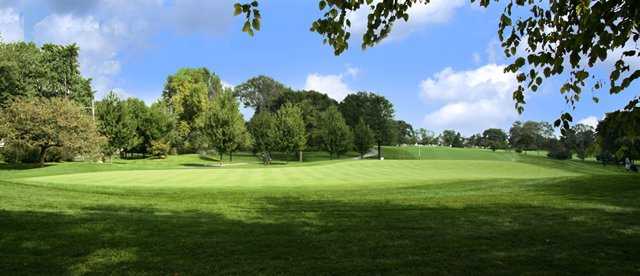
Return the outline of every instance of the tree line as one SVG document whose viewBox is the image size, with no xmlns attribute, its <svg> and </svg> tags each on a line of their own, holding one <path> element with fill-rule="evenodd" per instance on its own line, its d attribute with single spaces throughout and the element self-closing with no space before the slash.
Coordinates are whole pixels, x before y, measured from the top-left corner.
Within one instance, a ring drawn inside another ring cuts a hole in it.
<svg viewBox="0 0 640 276">
<path fill-rule="evenodd" d="M 250 79 L 234 88 L 223 87 L 219 77 L 206 68 L 183 68 L 168 76 L 160 99 L 150 105 L 137 98 L 123 98 L 115 92 L 110 92 L 98 101 L 94 101 L 91 80 L 81 77 L 78 67 L 78 49 L 76 45 L 62 46 L 49 44 L 39 47 L 32 43 L 0 43 L 0 65 L 2 120 L 0 136 L 3 142 L 2 155 L 7 162 L 38 162 L 66 160 L 82 155 L 108 160 L 117 155 L 122 158 L 153 156 L 162 157 L 170 154 L 199 152 L 214 149 L 222 160 L 224 154 L 232 158 L 235 151 L 253 151 L 269 163 L 272 152 L 280 152 L 303 159 L 302 152 L 306 150 L 325 150 L 335 159 L 350 151 L 357 151 L 362 157 L 375 144 L 381 153 L 381 146 L 394 144 L 407 139 L 411 126 L 405 122 L 395 120 L 393 106 L 385 97 L 369 92 L 361 92 L 350 95 L 340 103 L 319 92 L 313 91 L 296 91 L 267 76 L 258 76 Z M 240 103 L 255 110 L 254 116 L 247 122 L 240 112 Z"/>
<path fill-rule="evenodd" d="M 515 122 L 508 132 L 494 127 L 466 138 L 454 130 L 445 130 L 439 135 L 424 129 L 414 130 L 410 123 L 395 119 L 393 104 L 383 96 L 369 92 L 354 93 L 339 102 L 318 91 L 296 91 L 267 76 L 254 77 L 233 88 L 223 86 L 219 76 L 205 68 L 183 68 L 167 77 L 160 99 L 150 105 L 137 98 L 123 98 L 113 91 L 94 104 L 91 80 L 81 77 L 78 67 L 78 49 L 75 45 L 65 46 L 47 44 L 41 47 L 26 42 L 0 44 L 0 105 L 2 109 L 0 128 L 0 138 L 3 142 L 2 155 L 7 162 L 39 162 L 65 160 L 80 156 L 110 160 L 115 155 L 125 158 L 140 156 L 164 157 L 169 154 L 201 152 L 214 149 L 221 161 L 226 154 L 231 161 L 236 151 L 252 151 L 269 165 L 273 151 L 303 160 L 303 151 L 327 151 L 333 159 L 354 150 L 362 157 L 375 148 L 380 159 L 383 145 L 417 144 L 456 147 L 482 147 L 492 149 L 512 149 L 519 152 L 534 150 L 547 150 L 550 157 L 564 159 L 576 154 L 579 158 L 595 155 L 602 160 L 618 160 L 624 157 L 637 159 L 639 150 L 637 127 L 640 120 L 636 101 L 623 110 L 608 114 L 596 129 L 583 125 L 578 125 L 562 130 L 562 137 L 556 138 L 551 124 L 544 122 Z M 253 117 L 246 121 L 240 111 L 240 104 L 255 110 Z"/>
</svg>

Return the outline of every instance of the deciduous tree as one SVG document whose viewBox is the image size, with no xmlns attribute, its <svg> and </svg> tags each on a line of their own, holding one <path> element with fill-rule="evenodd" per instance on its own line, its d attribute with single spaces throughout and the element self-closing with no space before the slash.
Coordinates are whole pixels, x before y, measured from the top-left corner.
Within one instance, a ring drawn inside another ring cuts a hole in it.
<svg viewBox="0 0 640 276">
<path fill-rule="evenodd" d="M 331 159 L 335 156 L 339 158 L 341 154 L 345 153 L 353 148 L 353 136 L 351 130 L 346 124 L 342 115 L 338 110 L 336 106 L 332 106 L 320 114 L 319 132 L 323 147 L 329 153 Z"/>
<path fill-rule="evenodd" d="M 220 162 L 222 162 L 223 154 L 229 154 L 231 162 L 233 159 L 233 153 L 239 148 L 249 144 L 249 135 L 247 131 L 243 117 L 239 110 L 239 106 L 238 102 L 230 89 L 225 89 L 215 96 L 204 118 L 203 133 L 207 136 L 210 143 L 217 151 L 220 155 Z"/>
<path fill-rule="evenodd" d="M 507 134 L 501 129 L 491 128 L 484 131 L 482 135 L 482 142 L 483 146 L 487 147 L 494 151 L 497 149 L 502 149 L 506 148 L 507 144 Z"/>
<path fill-rule="evenodd" d="M 264 111 L 263 112 L 257 113 L 252 117 L 249 123 L 249 130 L 252 136 L 253 140 L 254 151 L 262 153 L 265 165 L 270 163 L 271 157 L 271 152 L 278 149 L 278 132 L 276 119 L 273 113 Z"/>
<path fill-rule="evenodd" d="M 288 103 L 278 110 L 276 114 L 276 122 L 278 134 L 278 145 L 281 151 L 292 154 L 298 152 L 299 161 L 303 161 L 302 152 L 305 148 L 306 144 L 306 133 L 305 126 L 300 108 L 294 105 Z"/>
<path fill-rule="evenodd" d="M 364 156 L 373 146 L 375 142 L 375 138 L 372 130 L 368 126 L 363 119 L 360 119 L 356 125 L 354 129 L 354 146 L 356 150 L 360 155 L 361 160 Z"/>
<path fill-rule="evenodd" d="M 7 144 L 24 145 L 39 149 L 39 166 L 44 166 L 48 151 L 53 148 L 60 148 L 70 153 L 81 154 L 96 152 L 103 140 L 97 133 L 95 123 L 77 102 L 64 98 L 17 98 L 9 101 L 0 114 L 0 129 L 4 130 L 4 138 Z"/>
</svg>

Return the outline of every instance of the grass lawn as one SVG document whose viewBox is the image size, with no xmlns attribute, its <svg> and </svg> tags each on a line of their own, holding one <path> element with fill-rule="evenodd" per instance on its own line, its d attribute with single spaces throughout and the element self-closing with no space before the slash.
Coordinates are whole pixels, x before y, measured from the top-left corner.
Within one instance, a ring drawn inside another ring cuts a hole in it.
<svg viewBox="0 0 640 276">
<path fill-rule="evenodd" d="M 549 160 L 540 156 L 472 149 L 422 148 L 419 153 L 420 160 L 392 160 L 397 159 L 415 159 L 415 148 L 384 148 L 386 160 L 354 160 L 352 154 L 340 160 L 329 160 L 324 153 L 305 153 L 306 163 L 282 162 L 266 167 L 250 155 L 239 155 L 223 167 L 214 167 L 215 160 L 194 155 L 171 156 L 168 160 L 117 160 L 112 164 L 72 163 L 53 164 L 44 168 L 17 167 L 0 164 L 0 275 L 36 274 L 131 274 L 154 275 L 243 274 L 557 274 L 640 274 L 640 178 L 615 167 L 603 167 L 593 162 Z"/>
</svg>

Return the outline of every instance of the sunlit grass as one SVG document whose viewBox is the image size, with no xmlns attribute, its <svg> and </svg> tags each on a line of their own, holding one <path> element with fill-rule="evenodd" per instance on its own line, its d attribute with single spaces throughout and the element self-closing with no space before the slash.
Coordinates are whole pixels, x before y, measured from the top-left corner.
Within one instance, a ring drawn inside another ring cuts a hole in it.
<svg viewBox="0 0 640 276">
<path fill-rule="evenodd" d="M 70 163 L 54 164 L 42 169 L 13 168 L 4 164 L 0 174 L 0 274 L 116 274 L 185 275 L 218 273 L 235 274 L 369 274 L 389 273 L 412 274 L 638 274 L 640 270 L 640 179 L 617 168 L 578 161 L 560 161 L 516 153 L 450 149 L 438 149 L 425 160 L 326 160 L 321 153 L 306 154 L 316 162 L 289 162 L 265 167 L 251 155 L 239 155 L 234 161 L 238 166 L 212 167 L 217 161 L 195 155 L 173 156 L 166 160 L 118 160 L 111 164 Z"/>
</svg>

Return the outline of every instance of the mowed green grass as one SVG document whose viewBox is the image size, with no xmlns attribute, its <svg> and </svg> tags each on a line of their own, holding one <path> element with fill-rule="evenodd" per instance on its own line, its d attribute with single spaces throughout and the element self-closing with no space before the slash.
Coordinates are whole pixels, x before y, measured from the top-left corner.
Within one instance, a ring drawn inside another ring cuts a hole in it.
<svg viewBox="0 0 640 276">
<path fill-rule="evenodd" d="M 329 160 L 319 153 L 308 154 L 309 162 L 291 162 L 265 167 L 249 155 L 240 155 L 224 167 L 211 167 L 217 162 L 194 155 L 172 156 L 167 160 L 119 160 L 111 164 L 64 163 L 36 170 L 0 165 L 0 274 L 74 274 L 198 275 L 207 274 L 546 274 L 640 274 L 640 178 L 615 167 L 605 167 L 591 162 L 561 161 L 506 152 L 459 149 L 435 148 L 429 153 L 420 152 L 421 160 L 387 160 Z M 385 153 L 416 150 L 412 148 L 385 148 Z"/>
</svg>

